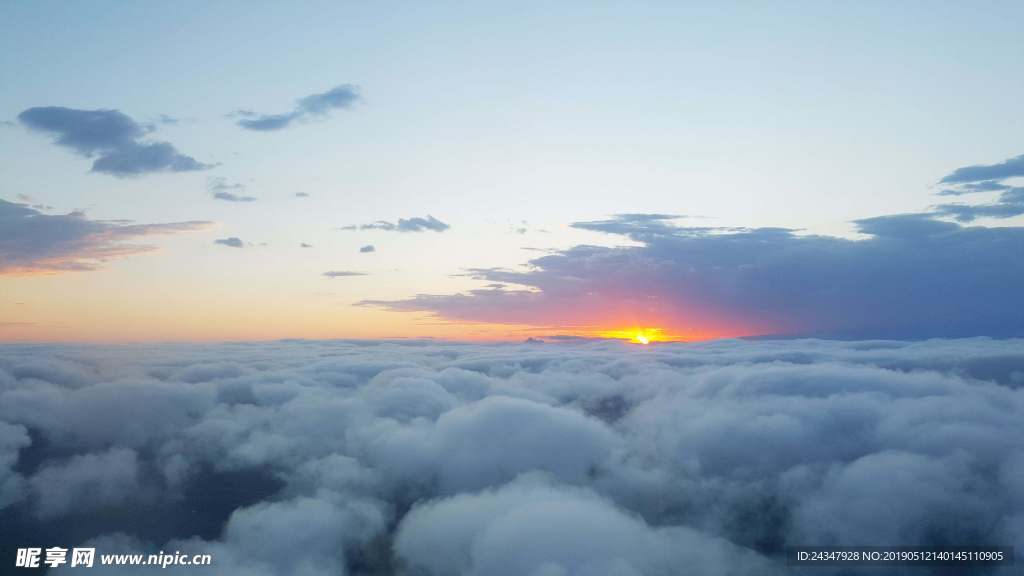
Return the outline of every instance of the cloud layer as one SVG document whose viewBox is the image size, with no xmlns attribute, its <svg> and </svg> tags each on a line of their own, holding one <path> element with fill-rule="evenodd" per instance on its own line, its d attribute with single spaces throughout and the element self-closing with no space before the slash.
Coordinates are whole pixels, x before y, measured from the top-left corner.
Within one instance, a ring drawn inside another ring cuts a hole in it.
<svg viewBox="0 0 1024 576">
<path fill-rule="evenodd" d="M 295 106 L 290 112 L 275 114 L 260 114 L 246 110 L 236 111 L 233 115 L 239 117 L 235 124 L 245 129 L 256 131 L 275 131 L 289 127 L 297 121 L 302 120 L 326 117 L 335 110 L 350 108 L 360 100 L 358 88 L 352 84 L 340 85 L 325 92 L 313 94 L 302 98 L 297 101 Z"/>
<path fill-rule="evenodd" d="M 706 575 L 791 574 L 782 554 L 787 545 L 998 544 L 1024 546 L 1024 340 L 973 339 L 945 341 L 732 341 L 635 347 L 615 342 L 467 346 L 424 342 L 294 342 L 124 347 L 0 346 L 0 553 L 12 558 L 15 546 L 95 545 L 102 553 L 180 551 L 214 555 L 212 569 L 154 569 L 163 574 L 490 576 L 547 575 L 675 575 L 681 566 Z M 919 574 L 921 568 L 894 569 L 888 574 Z"/>
<path fill-rule="evenodd" d="M 105 261 L 156 249 L 153 245 L 135 243 L 138 239 L 149 236 L 194 231 L 210 226 L 211 222 L 193 221 L 157 224 L 130 224 L 90 219 L 80 212 L 57 215 L 46 214 L 27 205 L 0 200 L 0 274 L 21 274 L 92 270 L 100 268 Z"/>
<path fill-rule="evenodd" d="M 577 328 L 661 327 L 684 338 L 768 334 L 858 337 L 942 337 L 980 335 L 1003 336 L 1024 334 L 1024 310 L 1016 303 L 1024 288 L 1024 228 L 967 227 L 934 219 L 931 214 L 906 214 L 865 219 L 855 222 L 865 240 L 802 235 L 782 228 L 731 229 L 674 226 L 667 215 L 627 214 L 608 220 L 576 223 L 577 228 L 625 236 L 643 245 L 627 247 L 578 246 L 532 260 L 525 271 L 483 269 L 471 271 L 480 280 L 524 287 L 512 290 L 498 286 L 455 295 L 423 295 L 400 301 L 370 301 L 363 303 L 404 311 L 425 311 L 453 320 Z"/>
<path fill-rule="evenodd" d="M 143 140 L 153 127 L 140 124 L 118 110 L 84 110 L 52 106 L 29 108 L 18 115 L 19 121 L 29 129 L 51 135 L 55 144 L 69 149 L 87 158 L 95 158 L 91 171 L 122 177 L 135 176 L 153 172 L 185 172 L 208 169 L 210 165 L 199 162 L 190 156 L 181 153 L 168 142 Z"/>
</svg>

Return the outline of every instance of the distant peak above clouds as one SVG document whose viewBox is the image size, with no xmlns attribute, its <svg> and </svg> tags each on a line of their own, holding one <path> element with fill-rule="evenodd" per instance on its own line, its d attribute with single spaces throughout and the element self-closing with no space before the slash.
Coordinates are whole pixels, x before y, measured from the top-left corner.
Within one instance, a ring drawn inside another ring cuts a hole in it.
<svg viewBox="0 0 1024 576">
<path fill-rule="evenodd" d="M 54 106 L 28 108 L 17 116 L 22 125 L 31 130 L 52 135 L 54 144 L 68 149 L 87 158 L 94 158 L 91 171 L 121 177 L 130 177 L 156 172 L 187 172 L 209 169 L 211 165 L 202 163 L 190 156 L 180 153 L 171 143 L 143 139 L 155 129 L 152 125 L 140 124 L 120 111 L 111 109 L 85 110 Z"/>
<path fill-rule="evenodd" d="M 335 110 L 350 108 L 361 99 L 358 88 L 350 84 L 344 84 L 335 87 L 325 92 L 312 94 L 299 99 L 292 110 L 283 113 L 269 114 L 257 113 L 251 110 L 237 110 L 228 116 L 237 118 L 236 124 L 246 130 L 267 132 L 281 130 L 290 126 L 297 121 L 321 118 L 326 118 Z"/>
</svg>

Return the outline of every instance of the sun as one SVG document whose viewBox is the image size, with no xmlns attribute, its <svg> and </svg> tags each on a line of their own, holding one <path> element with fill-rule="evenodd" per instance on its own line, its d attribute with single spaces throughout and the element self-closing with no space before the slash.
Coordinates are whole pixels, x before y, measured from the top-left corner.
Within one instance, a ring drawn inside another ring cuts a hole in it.
<svg viewBox="0 0 1024 576">
<path fill-rule="evenodd" d="M 617 339 L 626 341 L 632 344 L 645 345 L 658 342 L 672 341 L 674 338 L 666 333 L 663 329 L 659 328 L 636 326 L 630 326 L 622 329 L 604 330 L 599 332 L 595 335 L 602 338 Z"/>
</svg>

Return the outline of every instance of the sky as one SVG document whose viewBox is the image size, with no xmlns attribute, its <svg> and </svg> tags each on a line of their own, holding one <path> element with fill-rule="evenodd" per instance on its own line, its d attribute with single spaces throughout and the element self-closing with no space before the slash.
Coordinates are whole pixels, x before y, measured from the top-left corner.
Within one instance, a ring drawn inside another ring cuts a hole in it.
<svg viewBox="0 0 1024 576">
<path fill-rule="evenodd" d="M 1016 296 L 1024 291 L 1024 141 L 1024 118 L 1014 112 L 1024 97 L 1024 43 L 1017 31 L 1024 7 L 1014 2 L 704 3 L 298 3 L 185 2 L 154 4 L 32 2 L 0 6 L 0 339 L 16 341 L 187 341 L 328 338 L 433 337 L 466 340 L 581 335 L 685 339 L 780 335 L 907 338 L 1024 335 L 1024 316 Z"/>
</svg>

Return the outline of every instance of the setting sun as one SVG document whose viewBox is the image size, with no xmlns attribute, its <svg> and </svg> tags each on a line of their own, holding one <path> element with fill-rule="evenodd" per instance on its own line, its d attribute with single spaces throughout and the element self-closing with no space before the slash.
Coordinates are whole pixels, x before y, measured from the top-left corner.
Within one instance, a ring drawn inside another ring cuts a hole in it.
<svg viewBox="0 0 1024 576">
<path fill-rule="evenodd" d="M 603 338 L 618 339 L 629 341 L 630 343 L 647 345 L 652 342 L 660 342 L 674 340 L 677 339 L 665 333 L 664 329 L 658 328 L 633 327 L 617 330 L 608 330 L 599 332 L 599 336 Z"/>
</svg>

